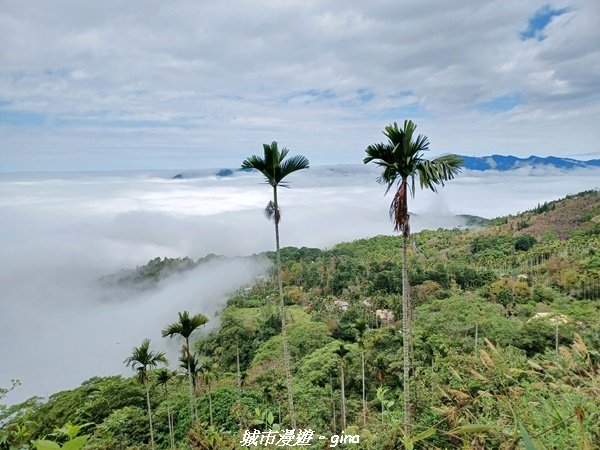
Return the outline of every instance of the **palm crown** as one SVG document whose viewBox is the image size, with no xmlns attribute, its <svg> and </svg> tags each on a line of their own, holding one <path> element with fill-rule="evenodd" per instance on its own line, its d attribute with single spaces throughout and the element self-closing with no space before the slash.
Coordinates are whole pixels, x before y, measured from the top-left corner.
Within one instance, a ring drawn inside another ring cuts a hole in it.
<svg viewBox="0 0 600 450">
<path fill-rule="evenodd" d="M 296 171 L 309 168 L 309 162 L 307 158 L 301 155 L 292 156 L 284 161 L 289 152 L 287 148 L 278 149 L 278 145 L 275 141 L 270 144 L 263 144 L 264 153 L 264 157 L 253 155 L 244 160 L 242 164 L 242 168 L 247 169 L 255 169 L 261 172 L 266 178 L 268 183 L 274 187 L 280 185 L 285 187 L 285 184 L 281 183 L 286 176 Z"/>
<path fill-rule="evenodd" d="M 171 370 L 165 367 L 165 368 L 158 369 L 155 374 L 155 380 L 156 384 L 167 387 L 166 386 L 169 381 L 173 378 L 174 374 Z"/>
<path fill-rule="evenodd" d="M 208 322 L 208 318 L 202 314 L 197 314 L 191 317 L 187 311 L 178 312 L 179 317 L 179 321 L 167 325 L 162 331 L 162 337 L 173 337 L 178 335 L 188 339 L 195 330 Z"/>
<path fill-rule="evenodd" d="M 150 349 L 150 339 L 144 339 L 140 347 L 134 347 L 131 356 L 125 359 L 124 362 L 128 367 L 130 366 L 137 371 L 139 380 L 146 383 L 148 374 L 149 369 L 156 367 L 160 364 L 167 364 L 167 360 L 164 352 L 155 352 Z"/>
<path fill-rule="evenodd" d="M 399 188 L 390 207 L 390 215 L 394 222 L 395 230 L 408 231 L 407 190 L 414 196 L 415 190 L 415 177 L 419 180 L 420 187 L 429 189 L 436 192 L 438 187 L 454 177 L 459 172 L 462 165 L 462 159 L 454 155 L 445 155 L 429 161 L 423 157 L 424 152 L 429 150 L 429 139 L 423 135 L 419 135 L 414 138 L 416 126 L 412 121 L 406 120 L 402 129 L 396 122 L 385 127 L 384 135 L 388 138 L 388 143 L 379 143 L 368 146 L 366 150 L 367 156 L 364 160 L 364 164 L 372 162 L 384 168 L 378 181 L 387 185 L 387 193 L 395 183 L 399 183 Z"/>
</svg>

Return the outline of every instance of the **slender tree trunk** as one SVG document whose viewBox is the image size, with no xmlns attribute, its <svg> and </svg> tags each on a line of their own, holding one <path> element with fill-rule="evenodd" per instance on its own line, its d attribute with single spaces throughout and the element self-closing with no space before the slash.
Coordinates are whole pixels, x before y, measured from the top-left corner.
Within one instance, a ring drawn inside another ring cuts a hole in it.
<svg viewBox="0 0 600 450">
<path fill-rule="evenodd" d="M 190 412 L 192 419 L 192 421 L 197 419 L 197 413 L 195 405 L 195 401 L 194 384 L 191 371 L 190 359 L 191 357 L 191 352 L 189 344 L 189 338 L 186 338 L 187 362 L 188 375 L 190 392 L 190 405 L 191 409 Z"/>
<path fill-rule="evenodd" d="M 172 413 L 170 413 L 169 421 L 170 431 L 170 440 L 171 446 L 174 450 L 175 448 L 174 427 L 174 417 Z"/>
<path fill-rule="evenodd" d="M 146 392 L 146 396 L 148 413 L 150 432 L 151 446 L 153 450 L 155 449 L 154 437 L 153 428 L 152 415 L 150 399 L 149 392 L 149 388 L 147 380 L 145 380 L 144 383 Z"/>
<path fill-rule="evenodd" d="M 344 367 L 343 362 L 340 362 L 341 385 L 341 397 L 342 419 L 342 431 L 346 429 L 346 409 L 345 392 L 345 388 Z"/>
<path fill-rule="evenodd" d="M 335 404 L 335 400 L 333 382 L 331 374 L 330 375 L 330 394 L 332 405 L 332 423 L 333 433 L 337 433 L 337 421 Z"/>
<path fill-rule="evenodd" d="M 171 411 L 170 412 L 170 408 L 168 405 L 168 422 L 169 428 L 170 444 L 172 449 L 176 448 L 175 447 L 174 432 L 174 424 L 173 415 Z"/>
<path fill-rule="evenodd" d="M 402 248 L 402 317 L 403 325 L 403 385 L 404 433 L 406 437 L 411 436 L 411 417 L 410 384 L 410 353 L 411 337 L 410 314 L 411 316 L 408 278 L 407 255 L 407 251 L 409 236 L 409 232 L 406 228 L 403 233 Z"/>
<path fill-rule="evenodd" d="M 364 348 L 362 348 L 361 351 L 362 376 L 362 391 L 363 413 L 363 428 L 366 428 L 367 404 L 366 400 L 365 377 L 365 357 Z"/>
<path fill-rule="evenodd" d="M 209 403 L 209 414 L 210 424 L 212 427 L 213 423 L 213 415 L 212 400 L 211 395 L 210 384 L 207 380 L 207 392 Z"/>
<path fill-rule="evenodd" d="M 240 364 L 239 343 L 239 339 L 236 335 L 236 360 L 237 382 L 237 405 L 239 420 L 240 429 L 242 428 L 241 413 L 241 394 L 242 388 L 241 371 Z"/>
<path fill-rule="evenodd" d="M 175 448 L 173 429 L 173 419 L 172 415 L 168 401 L 169 401 L 168 389 L 166 385 L 165 383 L 165 394 L 167 405 L 167 418 L 168 420 L 169 438 L 171 448 Z"/>
<path fill-rule="evenodd" d="M 293 396 L 293 389 L 290 358 L 289 351 L 286 326 L 285 307 L 281 275 L 280 243 L 279 230 L 279 221 L 280 217 L 278 204 L 277 191 L 276 185 L 274 187 L 274 196 L 276 247 L 277 277 L 279 294 L 280 296 L 280 307 L 282 330 L 283 353 L 286 378 L 289 410 L 292 430 L 296 428 L 296 417 Z"/>
</svg>

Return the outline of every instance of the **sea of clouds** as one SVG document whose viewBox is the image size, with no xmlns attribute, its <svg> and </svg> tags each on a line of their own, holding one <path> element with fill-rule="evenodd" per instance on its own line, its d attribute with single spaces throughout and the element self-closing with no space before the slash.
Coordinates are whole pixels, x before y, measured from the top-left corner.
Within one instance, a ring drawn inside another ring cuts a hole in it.
<svg viewBox="0 0 600 450">
<path fill-rule="evenodd" d="M 21 379 L 22 385 L 7 398 L 14 402 L 35 395 L 43 396 L 77 385 L 91 376 L 130 372 L 121 363 L 145 337 L 151 338 L 153 346 L 176 358 L 178 344 L 160 338 L 160 330 L 184 309 L 209 315 L 213 328 L 218 322 L 217 315 L 231 292 L 250 283 L 271 268 L 265 257 L 241 258 L 274 248 L 273 228 L 262 213 L 273 192 L 257 173 L 236 172 L 231 177 L 215 177 L 215 171 L 184 172 L 184 179 L 172 179 L 176 171 L 124 173 L 0 174 L 0 386 L 8 386 L 11 378 Z M 385 188 L 376 183 L 377 168 L 350 165 L 313 168 L 289 177 L 291 189 L 280 189 L 282 246 L 330 247 L 338 242 L 392 232 L 388 211 L 390 196 L 384 196 Z M 599 186 L 600 169 L 561 170 L 550 168 L 523 168 L 509 172 L 489 172 L 466 171 L 436 194 L 419 190 L 411 202 L 412 230 L 462 225 L 456 214 L 471 214 L 489 218 L 530 209 L 540 203 Z M 163 280 L 154 291 L 116 291 L 97 282 L 102 276 L 144 264 L 154 257 L 202 257 L 210 252 L 233 257 L 201 266 L 190 272 Z"/>
</svg>

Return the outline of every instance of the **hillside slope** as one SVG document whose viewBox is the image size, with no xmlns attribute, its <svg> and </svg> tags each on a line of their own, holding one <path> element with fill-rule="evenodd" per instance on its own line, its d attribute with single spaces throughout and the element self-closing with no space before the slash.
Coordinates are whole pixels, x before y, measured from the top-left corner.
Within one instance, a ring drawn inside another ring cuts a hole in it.
<svg viewBox="0 0 600 450">
<path fill-rule="evenodd" d="M 561 239 L 566 239 L 578 233 L 590 233 L 600 225 L 600 190 L 591 190 L 568 196 L 563 199 L 540 204 L 535 208 L 517 215 L 500 218 L 493 221 L 490 225 L 500 225 L 499 230 L 503 232 L 513 231 L 519 234 L 527 233 L 532 235 L 539 240 L 551 233 Z"/>
</svg>

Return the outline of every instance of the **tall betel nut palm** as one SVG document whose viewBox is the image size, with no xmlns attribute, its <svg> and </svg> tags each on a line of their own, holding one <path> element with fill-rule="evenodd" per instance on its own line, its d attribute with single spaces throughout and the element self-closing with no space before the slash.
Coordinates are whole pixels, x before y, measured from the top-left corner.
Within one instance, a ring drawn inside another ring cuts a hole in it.
<svg viewBox="0 0 600 450">
<path fill-rule="evenodd" d="M 374 144 L 367 147 L 364 163 L 374 162 L 384 170 L 377 181 L 387 186 L 386 193 L 396 186 L 396 191 L 390 207 L 390 217 L 394 224 L 394 230 L 402 233 L 402 290 L 403 362 L 404 432 L 407 438 L 411 433 L 410 388 L 410 355 L 409 351 L 411 344 L 411 304 L 409 292 L 407 260 L 407 251 L 410 233 L 408 206 L 408 193 L 414 198 L 415 192 L 415 180 L 418 179 L 420 187 L 436 192 L 439 187 L 459 173 L 463 163 L 460 157 L 453 155 L 448 155 L 429 160 L 423 158 L 424 152 L 429 151 L 429 139 L 423 135 L 415 136 L 416 125 L 411 120 L 405 120 L 403 128 L 399 128 L 397 123 L 388 125 L 384 132 L 388 142 Z"/>
<path fill-rule="evenodd" d="M 208 318 L 202 314 L 192 316 L 186 311 L 178 312 L 179 321 L 173 323 L 166 326 L 162 331 L 162 336 L 172 338 L 176 336 L 182 336 L 185 341 L 182 350 L 182 356 L 187 363 L 187 367 L 190 395 L 190 412 L 192 419 L 197 419 L 197 414 L 194 390 L 194 384 L 190 362 L 193 356 L 193 353 L 190 348 L 190 336 L 200 327 L 208 322 Z"/>
<path fill-rule="evenodd" d="M 175 373 L 168 368 L 164 367 L 156 371 L 155 376 L 155 383 L 158 385 L 163 387 L 165 396 L 165 402 L 167 406 L 167 418 L 169 434 L 169 443 L 171 448 L 174 449 L 175 447 L 174 432 L 173 428 L 174 428 L 173 416 L 170 407 L 170 403 L 168 385 L 170 381 L 175 377 Z"/>
<path fill-rule="evenodd" d="M 281 274 L 279 224 L 281 217 L 278 201 L 278 186 L 289 187 L 282 181 L 285 177 L 296 171 L 309 168 L 309 161 L 305 156 L 297 155 L 285 159 L 289 152 L 287 148 L 278 149 L 277 141 L 269 145 L 263 144 L 264 157 L 254 155 L 243 161 L 242 168 L 259 170 L 265 177 L 267 183 L 273 187 L 273 200 L 269 202 L 265 210 L 268 219 L 274 218 L 275 227 L 276 249 L 277 279 L 280 298 L 280 309 L 282 329 L 283 352 L 287 386 L 289 411 L 292 429 L 296 429 L 296 418 L 294 406 L 291 367 L 286 327 L 284 297 L 283 292 Z"/>
<path fill-rule="evenodd" d="M 156 367 L 160 364 L 167 364 L 167 360 L 165 354 L 162 352 L 155 352 L 150 350 L 150 339 L 144 339 L 140 347 L 134 347 L 131 356 L 125 359 L 124 362 L 128 367 L 130 366 L 137 372 L 138 380 L 145 386 L 148 413 L 150 432 L 151 446 L 153 450 L 155 448 L 154 435 L 150 397 L 149 390 L 148 376 L 151 369 Z"/>
</svg>

